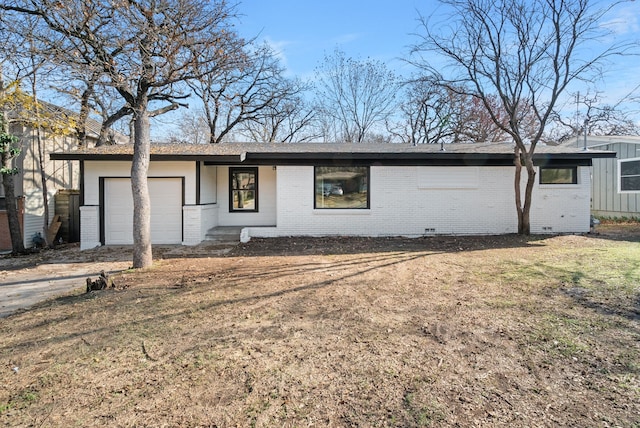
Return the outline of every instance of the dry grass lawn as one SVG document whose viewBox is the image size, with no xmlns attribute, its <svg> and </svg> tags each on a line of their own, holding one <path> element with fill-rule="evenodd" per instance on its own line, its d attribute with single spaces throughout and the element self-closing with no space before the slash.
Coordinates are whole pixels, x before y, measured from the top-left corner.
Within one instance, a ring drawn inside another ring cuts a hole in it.
<svg viewBox="0 0 640 428">
<path fill-rule="evenodd" d="M 9 426 L 89 426 L 188 427 L 525 426 L 638 427 L 640 423 L 640 231 L 637 226 L 598 236 L 516 237 L 439 237 L 419 239 L 280 239 L 251 241 L 225 256 L 160 257 L 151 270 L 123 272 L 116 277 L 118 289 L 61 298 L 0 320 L 0 423 Z M 90 254 L 99 258 L 101 249 Z"/>
</svg>

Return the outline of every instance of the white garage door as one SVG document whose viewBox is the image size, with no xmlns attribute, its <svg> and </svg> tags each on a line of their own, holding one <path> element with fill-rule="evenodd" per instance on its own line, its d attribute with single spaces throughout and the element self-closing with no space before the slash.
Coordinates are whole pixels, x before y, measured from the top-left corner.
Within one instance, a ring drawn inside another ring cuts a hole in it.
<svg viewBox="0 0 640 428">
<path fill-rule="evenodd" d="M 148 182 L 151 204 L 151 235 L 153 244 L 180 244 L 182 240 L 182 178 L 149 178 Z M 132 244 L 133 236 L 133 203 L 130 178 L 109 178 L 104 180 L 105 245 L 127 245 Z"/>
</svg>

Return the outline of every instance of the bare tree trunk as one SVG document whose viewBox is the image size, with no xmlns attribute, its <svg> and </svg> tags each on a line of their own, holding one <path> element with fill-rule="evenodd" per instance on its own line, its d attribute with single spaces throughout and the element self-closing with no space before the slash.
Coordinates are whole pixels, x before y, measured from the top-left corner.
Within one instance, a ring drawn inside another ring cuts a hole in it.
<svg viewBox="0 0 640 428">
<path fill-rule="evenodd" d="M 21 228 L 19 220 L 19 213 L 17 205 L 17 199 L 15 195 L 15 191 L 14 178 L 13 174 L 2 174 L 2 176 L 9 229 L 12 246 L 12 254 L 23 253 L 25 250 Z M 2 167 L 8 170 L 12 168 L 11 162 L 11 158 L 7 156 L 2 151 Z"/>
<path fill-rule="evenodd" d="M 49 237 L 49 200 L 47 178 L 45 162 L 45 158 L 46 154 L 41 131 L 40 126 L 36 126 L 37 155 L 37 159 L 42 191 L 43 215 L 43 237 L 47 247 L 51 247 L 53 244 L 52 240 L 56 237 Z M 36 106 L 36 113 L 38 108 Z"/>
<path fill-rule="evenodd" d="M 16 254 L 25 252 L 22 231 L 19 220 L 19 214 L 15 192 L 15 183 L 14 178 L 15 170 L 12 164 L 12 160 L 15 156 L 11 146 L 16 141 L 8 134 L 9 129 L 5 119 L 4 109 L 0 109 L 0 134 L 2 134 L 2 140 L 0 150 L 0 170 L 2 170 L 2 182 L 4 191 L 9 230 L 12 246 L 12 253 Z M 4 98 L 4 83 L 2 69 L 2 64 L 0 64 L 0 98 Z"/>
<path fill-rule="evenodd" d="M 517 212 L 518 226 L 518 234 L 523 234 L 524 226 L 523 227 L 524 219 L 522 204 L 521 185 L 522 165 L 519 147 L 516 145 L 514 156 L 515 173 L 514 180 L 515 200 Z"/>
<path fill-rule="evenodd" d="M 86 147 L 87 134 L 86 130 L 87 120 L 89 116 L 89 100 L 93 92 L 93 83 L 88 81 L 87 87 L 83 92 L 81 96 L 80 113 L 78 118 L 78 122 L 76 126 L 76 131 L 78 142 L 79 147 Z"/>
<path fill-rule="evenodd" d="M 532 197 L 536 176 L 536 171 L 533 162 L 532 153 L 525 153 L 524 157 L 525 159 L 525 165 L 527 173 L 527 181 L 525 189 L 525 194 L 522 219 L 522 230 L 520 233 L 524 235 L 530 235 L 530 212 L 532 204 Z"/>
<path fill-rule="evenodd" d="M 52 240 L 56 237 L 49 238 L 49 201 L 46 169 L 46 163 L 45 159 L 46 155 L 42 135 L 42 130 L 40 124 L 40 107 L 37 98 L 36 73 L 34 73 L 32 77 L 32 93 L 34 100 L 34 109 L 35 117 L 37 122 L 35 128 L 36 136 L 36 158 L 40 175 L 40 181 L 42 193 L 43 212 L 43 232 L 42 234 L 47 247 L 51 247 L 53 244 Z"/>
<path fill-rule="evenodd" d="M 134 207 L 133 220 L 133 268 L 144 268 L 152 265 L 152 253 L 150 219 L 150 201 L 147 177 L 150 159 L 150 127 L 148 107 L 148 100 L 146 95 L 134 109 L 134 152 L 131 170 L 131 181 Z"/>
<path fill-rule="evenodd" d="M 516 146 L 514 157 L 515 171 L 514 187 L 515 191 L 515 197 L 518 220 L 518 234 L 525 235 L 530 235 L 530 211 L 532 203 L 532 197 L 536 174 L 535 167 L 533 163 L 533 154 L 525 151 L 521 152 L 518 146 Z M 524 157 L 525 169 L 527 173 L 527 181 L 525 186 L 524 199 L 524 203 L 522 197 L 522 172 L 523 168 L 522 161 Z"/>
<path fill-rule="evenodd" d="M 98 140 L 96 144 L 96 147 L 111 143 L 109 136 L 109 134 L 111 131 L 111 127 L 115 122 L 128 115 L 131 114 L 131 109 L 128 107 L 123 107 L 110 116 L 104 118 L 102 123 Z M 132 137 L 135 131 L 134 131 L 130 125 L 130 134 Z"/>
</svg>

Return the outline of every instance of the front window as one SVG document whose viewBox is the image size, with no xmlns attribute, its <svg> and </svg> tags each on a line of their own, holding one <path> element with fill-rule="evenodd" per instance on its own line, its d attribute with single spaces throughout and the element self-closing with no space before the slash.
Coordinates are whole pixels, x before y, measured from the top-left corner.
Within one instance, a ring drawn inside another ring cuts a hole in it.
<svg viewBox="0 0 640 428">
<path fill-rule="evenodd" d="M 577 184 L 577 167 L 540 167 L 540 184 Z"/>
<path fill-rule="evenodd" d="M 636 192 L 640 191 L 640 158 L 633 158 L 635 159 L 621 160 L 619 162 L 619 188 L 621 192 Z"/>
<path fill-rule="evenodd" d="M 258 168 L 229 168 L 230 199 L 229 204 L 231 212 L 258 212 Z"/>
<path fill-rule="evenodd" d="M 368 191 L 369 183 L 369 167 L 334 167 L 317 166 L 314 170 L 315 204 L 315 209 L 369 209 L 369 195 Z"/>
</svg>

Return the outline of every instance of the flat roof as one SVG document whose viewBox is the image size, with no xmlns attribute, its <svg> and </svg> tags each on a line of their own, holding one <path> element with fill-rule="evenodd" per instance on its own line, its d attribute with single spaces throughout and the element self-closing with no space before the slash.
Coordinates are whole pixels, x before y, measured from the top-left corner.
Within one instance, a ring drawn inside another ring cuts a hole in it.
<svg viewBox="0 0 640 428">
<path fill-rule="evenodd" d="M 425 144 L 415 145 L 396 143 L 371 144 L 367 143 L 352 144 L 338 143 L 221 143 L 217 144 L 152 144 L 150 148 L 150 160 L 155 161 L 201 161 L 207 164 L 286 165 L 342 164 L 383 165 L 513 165 L 514 144 L 496 144 L 477 143 L 473 144 L 445 144 L 442 152 L 440 144 Z M 591 150 L 586 151 L 565 146 L 551 146 L 541 145 L 536 147 L 534 159 L 537 165 L 569 163 L 579 165 L 590 165 L 593 158 L 607 158 L 616 156 L 615 152 Z M 52 160 L 114 161 L 121 160 L 130 161 L 133 157 L 133 144 L 122 144 L 80 149 L 49 154 Z"/>
</svg>

